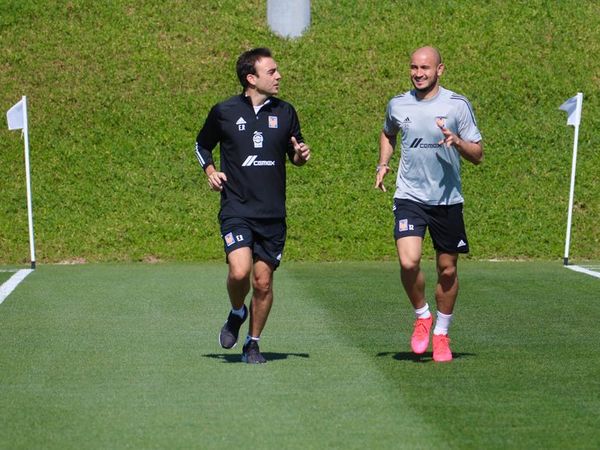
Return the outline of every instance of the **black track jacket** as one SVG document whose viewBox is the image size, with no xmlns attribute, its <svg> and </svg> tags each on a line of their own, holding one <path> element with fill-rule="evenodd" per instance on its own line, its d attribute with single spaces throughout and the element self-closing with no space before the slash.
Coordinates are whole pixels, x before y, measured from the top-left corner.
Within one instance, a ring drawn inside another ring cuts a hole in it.
<svg viewBox="0 0 600 450">
<path fill-rule="evenodd" d="M 203 169 L 213 163 L 212 150 L 220 142 L 220 171 L 226 173 L 227 179 L 221 192 L 221 209 L 219 215 L 220 219 L 231 217 L 268 219 L 285 217 L 286 178 L 285 155 L 292 161 L 294 150 L 290 140 L 293 135 L 299 142 L 303 142 L 297 114 L 292 105 L 272 96 L 256 114 L 249 98 L 242 93 L 217 104 L 211 109 L 205 122 L 196 139 L 196 155 Z"/>
</svg>

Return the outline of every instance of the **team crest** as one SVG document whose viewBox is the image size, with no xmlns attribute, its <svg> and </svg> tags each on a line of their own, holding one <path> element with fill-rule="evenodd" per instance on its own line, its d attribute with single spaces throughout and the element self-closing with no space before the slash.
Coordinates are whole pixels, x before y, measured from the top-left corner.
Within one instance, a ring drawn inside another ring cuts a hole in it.
<svg viewBox="0 0 600 450">
<path fill-rule="evenodd" d="M 262 148 L 263 146 L 263 140 L 264 140 L 262 132 L 256 131 L 255 131 L 253 135 L 253 138 L 254 148 Z"/>
<path fill-rule="evenodd" d="M 403 219 L 399 221 L 399 232 L 408 231 L 409 227 L 408 226 L 408 221 L 407 219 Z"/>
<path fill-rule="evenodd" d="M 224 236 L 224 238 L 225 242 L 228 247 L 234 244 L 235 243 L 235 239 L 232 232 L 229 233 Z"/>
<path fill-rule="evenodd" d="M 268 119 L 268 124 L 269 128 L 278 128 L 278 117 L 276 116 L 269 116 Z"/>
</svg>

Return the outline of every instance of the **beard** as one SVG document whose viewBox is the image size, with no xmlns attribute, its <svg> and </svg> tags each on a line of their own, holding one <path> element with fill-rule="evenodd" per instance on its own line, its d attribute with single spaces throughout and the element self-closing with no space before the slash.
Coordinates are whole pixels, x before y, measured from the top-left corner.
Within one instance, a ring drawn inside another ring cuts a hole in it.
<svg viewBox="0 0 600 450">
<path fill-rule="evenodd" d="M 434 90 L 435 90 L 437 86 L 437 82 L 435 80 L 423 87 L 417 87 L 413 81 L 413 86 L 416 92 L 420 98 L 424 98 Z"/>
</svg>

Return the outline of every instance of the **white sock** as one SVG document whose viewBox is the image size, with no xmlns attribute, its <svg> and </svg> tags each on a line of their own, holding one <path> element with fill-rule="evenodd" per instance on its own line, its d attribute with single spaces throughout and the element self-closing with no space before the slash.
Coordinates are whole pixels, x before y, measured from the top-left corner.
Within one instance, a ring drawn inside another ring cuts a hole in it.
<svg viewBox="0 0 600 450">
<path fill-rule="evenodd" d="M 427 319 L 431 317 L 431 316 L 428 303 L 425 303 L 425 306 L 422 307 L 414 310 L 415 311 L 415 315 L 417 319 Z"/>
<path fill-rule="evenodd" d="M 231 311 L 234 314 L 243 319 L 244 317 L 245 310 L 243 305 L 240 309 L 236 309 L 232 308 Z"/>
<path fill-rule="evenodd" d="M 253 341 L 259 342 L 260 338 L 261 337 L 255 337 L 248 335 L 247 334 L 244 345 L 246 345 L 248 344 L 250 340 L 255 340 Z"/>
<path fill-rule="evenodd" d="M 437 311 L 437 318 L 433 334 L 438 335 L 442 334 L 447 335 L 451 323 L 453 318 L 452 314 L 447 315 Z"/>
</svg>

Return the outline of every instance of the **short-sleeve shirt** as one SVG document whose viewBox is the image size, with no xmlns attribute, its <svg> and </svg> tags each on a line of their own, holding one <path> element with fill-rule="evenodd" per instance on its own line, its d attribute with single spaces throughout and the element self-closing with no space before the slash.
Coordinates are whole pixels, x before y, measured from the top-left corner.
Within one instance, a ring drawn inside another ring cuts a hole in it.
<svg viewBox="0 0 600 450">
<path fill-rule="evenodd" d="M 463 202 L 460 171 L 461 159 L 458 150 L 453 146 L 447 147 L 439 143 L 444 137 L 436 122 L 438 118 L 443 120 L 447 128 L 464 140 L 474 142 L 478 142 L 482 140 L 470 102 L 466 98 L 440 86 L 439 91 L 432 99 L 419 100 L 413 90 L 392 98 L 388 104 L 383 130 L 386 135 L 394 136 L 401 132 L 401 155 L 394 198 L 407 199 L 430 205 L 451 205 Z"/>
<path fill-rule="evenodd" d="M 248 98 L 242 94 L 230 98 L 214 106 L 211 110 L 196 139 L 196 155 L 203 168 L 212 163 L 212 150 L 220 143 L 220 170 L 228 177 L 221 192 L 221 208 L 219 214 L 220 219 L 231 217 L 261 219 L 277 219 L 286 217 L 286 159 L 293 159 L 294 151 L 290 140 L 293 135 L 299 142 L 303 142 L 300 126 L 296 112 L 292 105 L 282 100 L 272 97 L 256 112 Z"/>
</svg>

